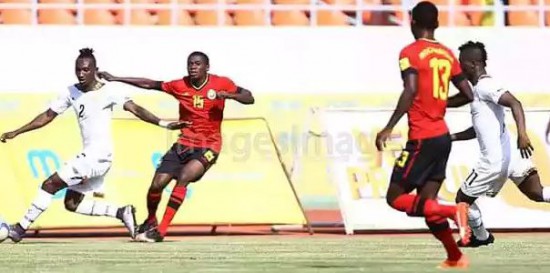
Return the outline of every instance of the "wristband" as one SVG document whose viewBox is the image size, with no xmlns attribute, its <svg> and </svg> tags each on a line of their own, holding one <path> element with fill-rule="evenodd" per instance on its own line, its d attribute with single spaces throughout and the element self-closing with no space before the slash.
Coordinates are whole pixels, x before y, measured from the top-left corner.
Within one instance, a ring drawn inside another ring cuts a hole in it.
<svg viewBox="0 0 550 273">
<path fill-rule="evenodd" d="M 162 120 L 159 120 L 158 125 L 159 126 L 164 128 L 168 128 L 168 126 L 170 122 Z"/>
</svg>

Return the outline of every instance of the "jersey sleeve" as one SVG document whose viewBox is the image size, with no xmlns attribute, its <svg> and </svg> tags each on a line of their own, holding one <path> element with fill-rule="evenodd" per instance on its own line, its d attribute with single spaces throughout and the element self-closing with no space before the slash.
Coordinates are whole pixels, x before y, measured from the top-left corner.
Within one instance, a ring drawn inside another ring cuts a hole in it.
<svg viewBox="0 0 550 273">
<path fill-rule="evenodd" d="M 69 91 L 65 90 L 65 91 L 59 93 L 56 99 L 52 100 L 49 106 L 49 110 L 50 109 L 58 114 L 61 114 L 67 110 L 71 105 L 70 95 Z"/>
<path fill-rule="evenodd" d="M 238 89 L 237 85 L 229 78 L 225 77 L 222 78 L 224 90 L 229 93 L 236 93 Z"/>
<path fill-rule="evenodd" d="M 167 82 L 162 82 L 161 87 L 162 91 L 168 94 L 173 95 L 175 92 L 176 94 L 176 82 L 178 81 L 171 81 Z"/>
<path fill-rule="evenodd" d="M 481 80 L 480 80 L 476 86 L 476 91 L 478 94 L 481 100 L 496 103 L 497 105 L 500 98 L 507 90 L 498 84 L 494 79 L 490 78 L 485 78 Z"/>
<path fill-rule="evenodd" d="M 411 73 L 415 73 L 415 75 L 418 71 L 418 64 L 417 57 L 413 50 L 407 47 L 402 50 L 399 55 L 399 66 L 402 78 L 405 78 L 405 76 Z"/>
<path fill-rule="evenodd" d="M 110 101 L 112 105 L 115 105 L 122 106 L 127 102 L 131 100 L 130 96 L 129 96 L 125 94 L 115 94 L 110 97 Z"/>
</svg>

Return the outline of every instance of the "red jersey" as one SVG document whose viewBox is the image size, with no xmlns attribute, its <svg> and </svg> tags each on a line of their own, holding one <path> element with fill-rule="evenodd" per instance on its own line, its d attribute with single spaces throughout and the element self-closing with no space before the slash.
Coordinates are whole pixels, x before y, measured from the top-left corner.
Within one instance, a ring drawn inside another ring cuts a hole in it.
<svg viewBox="0 0 550 273">
<path fill-rule="evenodd" d="M 405 47 L 400 53 L 399 60 L 400 69 L 403 78 L 409 73 L 415 73 L 418 75 L 417 86 L 417 92 L 412 105 L 408 112 L 409 135 L 409 139 L 422 139 L 434 137 L 448 133 L 448 128 L 444 119 L 446 111 L 448 93 L 450 80 L 454 77 L 462 76 L 462 72 L 458 61 L 451 50 L 436 41 L 420 39 Z"/>
<path fill-rule="evenodd" d="M 162 83 L 162 90 L 176 98 L 179 102 L 179 120 L 192 121 L 192 125 L 181 129 L 181 135 L 178 141 L 180 144 L 192 147 L 209 148 L 219 153 L 222 145 L 221 128 L 221 123 L 223 119 L 223 112 L 225 105 L 225 100 L 216 98 L 216 94 L 221 91 L 229 93 L 237 93 L 237 86 L 228 78 L 209 74 L 207 80 L 202 86 L 196 87 L 192 85 L 188 77 L 168 82 Z"/>
</svg>

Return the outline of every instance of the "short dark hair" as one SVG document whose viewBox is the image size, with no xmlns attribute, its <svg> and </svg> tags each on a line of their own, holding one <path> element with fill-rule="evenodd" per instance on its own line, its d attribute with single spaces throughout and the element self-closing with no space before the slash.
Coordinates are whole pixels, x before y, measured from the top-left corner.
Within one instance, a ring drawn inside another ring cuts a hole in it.
<svg viewBox="0 0 550 273">
<path fill-rule="evenodd" d="M 487 57 L 488 59 L 487 54 L 485 47 L 485 46 L 482 42 L 478 42 L 468 41 L 459 47 L 459 51 L 462 52 L 466 50 L 472 49 L 476 49 L 480 50 L 481 54 L 481 58 L 484 63 L 486 65 Z"/>
<path fill-rule="evenodd" d="M 412 10 L 412 18 L 418 26 L 429 30 L 433 30 L 437 29 L 439 25 L 438 18 L 438 10 L 435 4 L 428 1 L 422 1 L 417 4 Z"/>
<path fill-rule="evenodd" d="M 203 52 L 197 51 L 195 51 L 191 53 L 188 58 L 189 59 L 194 56 L 198 56 L 202 58 L 207 65 L 209 65 L 209 57 Z"/>
<path fill-rule="evenodd" d="M 84 58 L 88 58 L 92 60 L 93 60 L 94 65 L 96 65 L 96 59 L 93 53 L 94 53 L 94 50 L 91 48 L 83 48 L 79 50 L 79 54 L 78 59 Z"/>
</svg>

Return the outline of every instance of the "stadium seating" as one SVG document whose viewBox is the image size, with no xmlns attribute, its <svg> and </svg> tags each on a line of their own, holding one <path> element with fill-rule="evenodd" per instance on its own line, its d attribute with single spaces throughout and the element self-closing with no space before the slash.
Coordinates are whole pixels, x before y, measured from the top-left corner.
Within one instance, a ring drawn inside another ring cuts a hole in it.
<svg viewBox="0 0 550 273">
<path fill-rule="evenodd" d="M 0 24 L 43 24 L 72 25 L 76 24 L 97 25 L 168 25 L 197 26 L 260 26 L 264 25 L 285 26 L 340 26 L 369 25 L 406 25 L 408 18 L 406 11 L 410 4 L 409 0 L 82 0 L 82 4 L 78 4 L 76 0 L 0 0 Z M 545 27 L 550 25 L 550 11 L 538 12 L 540 7 L 550 6 L 550 0 L 503 0 L 502 5 L 495 6 L 494 0 L 429 0 L 440 6 L 440 26 L 474 26 L 495 25 Z M 492 19 L 499 13 L 505 22 L 496 22 Z M 502 7 L 506 5 L 512 10 L 506 11 Z M 532 10 L 520 9 L 531 6 Z M 489 11 L 486 7 L 495 7 Z M 465 11 L 462 7 L 471 8 Z M 543 1 L 543 5 L 539 5 L 539 1 Z"/>
</svg>

